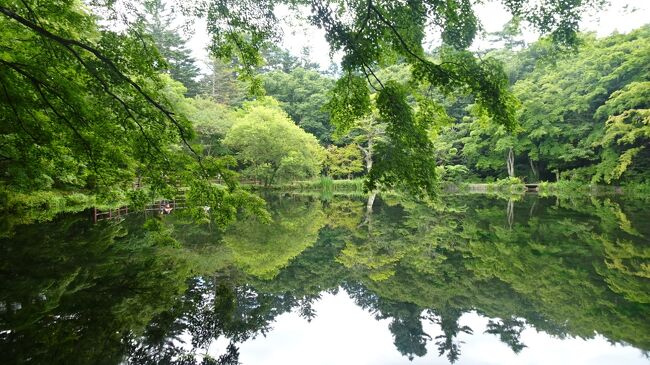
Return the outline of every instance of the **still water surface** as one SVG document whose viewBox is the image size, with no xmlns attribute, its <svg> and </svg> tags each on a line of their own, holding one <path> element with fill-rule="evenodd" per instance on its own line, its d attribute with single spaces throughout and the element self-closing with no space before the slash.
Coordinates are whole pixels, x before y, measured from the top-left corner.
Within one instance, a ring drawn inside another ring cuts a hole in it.
<svg viewBox="0 0 650 365">
<path fill-rule="evenodd" d="M 606 197 L 563 199 L 529 196 L 507 199 L 482 196 L 448 196 L 431 205 L 398 198 L 377 198 L 370 210 L 365 199 L 336 198 L 329 200 L 285 195 L 269 197 L 273 221 L 268 225 L 249 217 L 221 232 L 209 224 L 196 224 L 177 212 L 158 219 L 134 214 L 121 221 L 105 221 L 94 225 L 86 214 L 64 216 L 50 223 L 24 225 L 12 217 L 3 217 L 0 244 L 0 363 L 5 364 L 194 364 L 574 364 L 647 364 L 650 347 L 650 211 L 647 200 Z"/>
</svg>

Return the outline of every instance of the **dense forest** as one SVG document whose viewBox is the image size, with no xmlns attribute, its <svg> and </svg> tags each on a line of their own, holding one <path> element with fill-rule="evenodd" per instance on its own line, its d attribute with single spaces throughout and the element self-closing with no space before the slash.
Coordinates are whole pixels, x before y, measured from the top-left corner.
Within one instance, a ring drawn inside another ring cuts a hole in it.
<svg viewBox="0 0 650 365">
<path fill-rule="evenodd" d="M 455 364 L 475 337 L 490 337 L 496 347 L 476 351 L 491 361 L 504 354 L 521 354 L 529 345 L 564 360 L 579 358 L 569 339 L 603 347 L 601 360 L 625 364 L 629 353 L 645 362 L 650 355 L 650 115 L 650 24 L 625 32 L 598 35 L 581 29 L 587 14 L 605 9 L 606 0 L 0 0 L 0 359 L 9 363 L 82 364 L 240 364 L 240 347 L 270 332 L 285 314 L 295 314 L 312 323 L 322 296 L 344 296 L 356 311 L 382 322 L 386 343 L 367 341 L 376 348 L 390 347 L 405 362 L 436 353 Z M 308 43 L 300 53 L 283 43 L 283 36 L 295 37 L 303 25 L 318 30 L 330 52 L 329 60 L 315 60 Z M 481 7 L 496 3 L 507 15 L 500 31 L 488 32 L 481 22 Z M 294 333 L 284 339 L 286 363 L 296 347 Z M 199 59 L 194 36 L 204 31 L 204 59 Z M 465 324 L 467 314 L 485 321 L 485 329 Z M 301 24 L 284 33 L 281 25 L 287 19 Z M 560 342 L 559 354 L 539 338 Z M 330 342 L 309 339 L 333 354 Z M 540 362 L 557 363 L 541 355 Z"/>
<path fill-rule="evenodd" d="M 366 189 L 399 189 L 421 196 L 434 196 L 441 181 L 455 183 L 504 181 L 509 182 L 570 181 L 614 185 L 648 182 L 650 128 L 649 97 L 650 29 L 646 26 L 626 34 L 614 34 L 603 38 L 577 33 L 576 21 L 585 7 L 598 6 L 597 1 L 583 4 L 563 3 L 553 8 L 513 0 L 505 4 L 514 16 L 501 31 L 486 35 L 493 47 L 477 53 L 466 50 L 478 35 L 477 20 L 468 2 L 420 2 L 424 16 L 400 5 L 378 2 L 341 3 L 355 17 L 346 20 L 319 1 L 313 2 L 311 23 L 325 30 L 332 51 L 342 52 L 342 64 L 323 71 L 309 57 L 308 48 L 298 57 L 273 43 L 274 2 L 210 3 L 189 5 L 169 4 L 157 0 L 123 8 L 104 2 L 54 1 L 43 2 L 10 1 L 0 7 L 0 112 L 3 116 L 0 149 L 4 206 L 16 205 L 19 200 L 52 200 L 61 195 L 85 202 L 89 193 L 95 203 L 127 200 L 136 205 L 153 197 L 173 197 L 183 187 L 194 206 L 211 206 L 220 222 L 231 222 L 238 211 L 262 214 L 263 202 L 238 184 L 243 180 L 268 186 L 323 177 L 338 179 L 364 178 Z M 212 37 L 210 61 L 205 71 L 191 55 L 182 25 L 174 20 L 176 12 L 203 16 Z M 426 19 L 442 23 L 442 44 L 426 51 L 421 44 Z M 525 23 L 549 35 L 527 45 L 519 28 Z"/>
</svg>

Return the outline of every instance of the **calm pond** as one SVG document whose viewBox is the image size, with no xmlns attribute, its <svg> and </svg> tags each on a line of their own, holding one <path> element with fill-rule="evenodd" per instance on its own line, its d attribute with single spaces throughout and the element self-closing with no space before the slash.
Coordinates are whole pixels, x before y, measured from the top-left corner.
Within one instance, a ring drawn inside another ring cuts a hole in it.
<svg viewBox="0 0 650 365">
<path fill-rule="evenodd" d="M 254 218 L 242 220 L 220 233 L 213 225 L 193 223 L 178 211 L 164 217 L 146 218 L 140 212 L 120 221 L 102 221 L 94 225 L 89 214 L 67 215 L 49 223 L 20 225 L 11 217 L 3 217 L 0 244 L 0 364 L 194 364 L 470 364 L 649 364 L 650 344 L 650 209 L 647 202 L 618 196 L 563 199 L 527 195 L 512 200 L 476 195 L 442 197 L 438 203 L 428 205 L 399 198 L 377 197 L 371 210 L 365 200 L 336 197 L 325 202 L 315 197 L 280 195 L 268 198 L 273 221 L 264 225 Z"/>
</svg>

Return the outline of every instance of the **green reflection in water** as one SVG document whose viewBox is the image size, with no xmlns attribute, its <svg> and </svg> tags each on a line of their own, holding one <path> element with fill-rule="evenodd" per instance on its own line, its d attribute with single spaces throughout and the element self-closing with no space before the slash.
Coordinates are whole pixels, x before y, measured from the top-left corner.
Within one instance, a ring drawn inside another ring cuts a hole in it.
<svg viewBox="0 0 650 365">
<path fill-rule="evenodd" d="M 324 202 L 309 197 L 277 196 L 268 198 L 274 222 L 265 225 L 253 219 L 241 221 L 222 232 L 209 225 L 198 225 L 173 215 L 146 221 L 138 215 L 122 222 L 93 225 L 84 217 L 70 216 L 48 224 L 20 226 L 0 244 L 0 351 L 10 363 L 190 363 L 236 364 L 239 355 L 237 344 L 268 331 L 277 316 L 296 309 L 308 321 L 317 315 L 311 307 L 323 292 L 347 291 L 357 304 L 381 319 L 389 319 L 396 349 L 409 358 L 425 355 L 430 341 L 453 363 L 461 356 L 462 347 L 457 336 L 474 330 L 458 323 L 462 314 L 473 310 L 491 319 L 486 329 L 517 353 L 526 347 L 519 335 L 527 325 L 558 337 L 592 338 L 597 333 L 616 343 L 628 344 L 644 351 L 650 350 L 650 214 L 644 201 L 607 198 L 574 200 L 526 196 L 516 201 L 476 196 L 452 196 L 427 205 L 403 199 L 377 199 L 371 208 L 365 200 L 336 199 Z M 223 356 L 213 359 L 203 355 L 210 344 L 220 336 L 231 341 Z M 432 339 L 422 328 L 427 320 L 440 326 L 442 334 Z"/>
</svg>

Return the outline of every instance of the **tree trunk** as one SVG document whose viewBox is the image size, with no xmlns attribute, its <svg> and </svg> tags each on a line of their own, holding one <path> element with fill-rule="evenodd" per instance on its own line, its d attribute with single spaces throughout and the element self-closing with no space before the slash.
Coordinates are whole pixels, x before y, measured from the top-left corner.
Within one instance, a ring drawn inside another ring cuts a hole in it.
<svg viewBox="0 0 650 365">
<path fill-rule="evenodd" d="M 371 218 L 373 210 L 373 206 L 377 193 L 377 191 L 373 191 L 369 194 L 366 206 L 366 211 L 364 219 L 364 221 L 358 226 L 367 225 L 369 232 L 371 229 L 371 224 L 372 218 Z"/>
<path fill-rule="evenodd" d="M 533 161 L 532 158 L 529 157 L 529 161 L 532 172 L 535 179 L 538 180 L 538 171 L 535 166 Z"/>
<path fill-rule="evenodd" d="M 510 149 L 509 147 L 507 158 L 507 169 L 509 177 L 514 177 L 514 155 L 512 147 Z"/>
<path fill-rule="evenodd" d="M 218 66 L 216 64 L 217 61 L 213 61 L 212 80 L 211 84 L 212 92 L 212 97 L 213 101 L 217 102 L 217 92 L 216 88 L 217 82 L 217 74 L 216 76 Z"/>
<path fill-rule="evenodd" d="M 533 202 L 529 211 L 529 218 L 532 218 L 534 213 L 534 210 L 536 206 L 537 201 L 537 197 Z"/>
<path fill-rule="evenodd" d="M 368 146 L 366 151 L 365 149 L 365 159 L 367 172 L 370 172 L 371 169 L 373 164 L 372 155 L 373 142 L 371 138 L 369 138 L 368 141 Z"/>
<path fill-rule="evenodd" d="M 373 206 L 377 193 L 377 191 L 371 191 L 367 201 L 366 210 L 366 212 L 369 216 L 372 212 L 373 208 Z"/>
<path fill-rule="evenodd" d="M 507 219 L 509 227 L 509 229 L 512 229 L 512 227 L 514 219 L 514 201 L 511 197 L 508 201 L 507 208 Z"/>
</svg>

